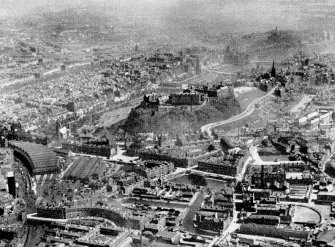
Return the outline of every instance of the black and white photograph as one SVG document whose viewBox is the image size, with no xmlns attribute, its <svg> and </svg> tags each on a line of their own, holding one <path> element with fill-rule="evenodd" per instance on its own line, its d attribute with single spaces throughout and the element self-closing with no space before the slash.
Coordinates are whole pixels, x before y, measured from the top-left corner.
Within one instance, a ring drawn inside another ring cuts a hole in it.
<svg viewBox="0 0 335 247">
<path fill-rule="evenodd" d="M 335 247 L 335 0 L 0 0 L 0 247 Z"/>
</svg>

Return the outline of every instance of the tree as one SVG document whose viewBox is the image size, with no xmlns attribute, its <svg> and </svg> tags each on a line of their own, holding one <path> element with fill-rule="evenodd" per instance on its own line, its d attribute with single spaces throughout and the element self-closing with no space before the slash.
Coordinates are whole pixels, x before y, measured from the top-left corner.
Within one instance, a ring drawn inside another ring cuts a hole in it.
<svg viewBox="0 0 335 247">
<path fill-rule="evenodd" d="M 211 132 L 211 134 L 215 140 L 218 140 L 219 138 L 218 134 L 213 130 L 215 129 L 212 129 Z"/>
<path fill-rule="evenodd" d="M 161 134 L 157 136 L 157 143 L 158 147 L 161 147 L 162 145 L 162 137 L 163 139 L 162 134 Z"/>
<path fill-rule="evenodd" d="M 179 136 L 177 134 L 176 138 L 175 145 L 180 147 L 184 145 L 183 144 Z"/>
<path fill-rule="evenodd" d="M 212 152 L 217 149 L 213 146 L 215 145 L 210 144 L 208 147 L 207 151 L 210 152 Z"/>
<path fill-rule="evenodd" d="M 124 144 L 125 148 L 127 147 L 126 138 L 126 134 L 127 134 L 123 127 L 121 127 L 118 129 L 118 133 L 122 135 L 123 135 Z"/>
<path fill-rule="evenodd" d="M 199 140 L 203 140 L 206 139 L 203 132 L 202 132 L 199 137 Z"/>
<path fill-rule="evenodd" d="M 328 161 L 327 163 L 326 161 L 325 167 L 325 171 L 329 176 L 334 177 L 335 177 L 335 166 L 333 161 Z"/>
<path fill-rule="evenodd" d="M 192 184 L 199 186 L 207 186 L 207 181 L 205 177 L 201 175 L 195 174 L 189 174 L 188 177 L 191 181 Z"/>
</svg>

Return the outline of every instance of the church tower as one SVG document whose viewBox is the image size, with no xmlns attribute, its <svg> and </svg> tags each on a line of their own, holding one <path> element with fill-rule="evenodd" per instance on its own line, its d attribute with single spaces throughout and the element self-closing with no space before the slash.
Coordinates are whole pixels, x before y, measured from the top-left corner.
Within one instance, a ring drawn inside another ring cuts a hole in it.
<svg viewBox="0 0 335 247">
<path fill-rule="evenodd" d="M 271 72 L 271 77 L 276 77 L 276 72 L 274 60 L 272 65 Z"/>
</svg>

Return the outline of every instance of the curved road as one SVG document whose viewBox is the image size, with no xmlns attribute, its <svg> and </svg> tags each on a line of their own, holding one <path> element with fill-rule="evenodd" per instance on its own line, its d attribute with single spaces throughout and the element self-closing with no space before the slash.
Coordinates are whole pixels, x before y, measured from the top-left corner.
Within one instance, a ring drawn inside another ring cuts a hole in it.
<svg viewBox="0 0 335 247">
<path fill-rule="evenodd" d="M 255 107 L 256 104 L 268 98 L 272 95 L 276 88 L 275 86 L 271 91 L 269 91 L 266 95 L 252 101 L 243 112 L 231 118 L 221 121 L 213 123 L 208 124 L 201 127 L 201 131 L 204 132 L 206 132 L 211 138 L 211 131 L 210 131 L 212 128 L 227 124 L 240 120 L 250 115 L 254 111 Z"/>
<path fill-rule="evenodd" d="M 201 132 L 206 132 L 211 139 L 213 139 L 212 135 L 211 134 L 211 129 L 219 126 L 237 121 L 242 119 L 250 115 L 254 111 L 255 107 L 256 104 L 268 98 L 272 95 L 275 90 L 275 86 L 271 91 L 269 91 L 266 95 L 252 101 L 243 112 L 229 119 L 213 123 L 208 124 L 201 127 Z M 222 232 L 220 236 L 214 239 L 213 240 L 210 244 L 210 246 L 212 246 L 216 243 L 222 241 L 229 234 L 233 232 L 237 229 L 239 225 L 235 222 L 237 222 L 237 213 L 235 210 L 234 213 L 233 218 L 230 224 L 224 232 Z M 237 180 L 241 181 L 246 170 L 247 165 L 251 159 L 251 157 L 249 157 L 245 162 L 243 166 L 242 171 L 234 177 Z"/>
</svg>

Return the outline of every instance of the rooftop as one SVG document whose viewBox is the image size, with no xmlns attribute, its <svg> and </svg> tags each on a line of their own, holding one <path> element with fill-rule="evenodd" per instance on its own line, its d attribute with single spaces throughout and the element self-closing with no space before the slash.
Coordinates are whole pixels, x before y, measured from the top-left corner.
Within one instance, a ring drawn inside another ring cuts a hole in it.
<svg viewBox="0 0 335 247">
<path fill-rule="evenodd" d="M 33 174 L 42 174 L 54 172 L 59 170 L 58 165 L 57 167 L 58 160 L 55 152 L 51 149 L 46 146 L 39 144 L 34 143 L 26 142 L 11 141 L 9 144 L 14 150 L 22 155 L 27 159 L 30 164 Z M 20 156 L 14 152 L 14 156 Z"/>
</svg>

